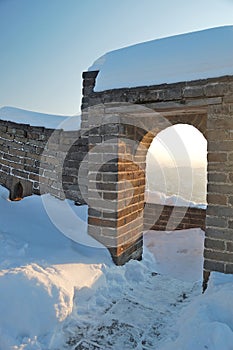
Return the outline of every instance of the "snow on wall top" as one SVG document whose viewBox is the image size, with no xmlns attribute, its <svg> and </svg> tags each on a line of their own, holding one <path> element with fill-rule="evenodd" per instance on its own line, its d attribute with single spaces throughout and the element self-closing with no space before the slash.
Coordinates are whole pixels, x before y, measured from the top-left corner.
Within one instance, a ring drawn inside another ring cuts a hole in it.
<svg viewBox="0 0 233 350">
<path fill-rule="evenodd" d="M 228 75 L 233 75 L 233 26 L 225 26 L 159 39 L 138 44 L 107 53 L 95 61 L 93 65 L 88 70 L 90 71 L 99 70 L 95 87 L 95 91 L 102 91 L 110 89 L 153 85 L 217 77 Z"/>
<path fill-rule="evenodd" d="M 67 117 L 69 116 L 62 116 L 52 115 L 35 112 L 25 110 L 13 107 L 5 107 L 0 108 L 0 120 L 3 120 L 17 123 L 28 124 L 32 126 L 36 126 L 54 129 L 63 129 L 64 131 L 79 130 L 81 122 L 81 117 L 79 116 Z"/>
</svg>

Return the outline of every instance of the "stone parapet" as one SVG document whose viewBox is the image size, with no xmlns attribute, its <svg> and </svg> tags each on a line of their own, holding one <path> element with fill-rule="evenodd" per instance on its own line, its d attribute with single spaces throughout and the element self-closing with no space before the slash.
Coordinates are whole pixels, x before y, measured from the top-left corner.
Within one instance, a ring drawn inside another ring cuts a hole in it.
<svg viewBox="0 0 233 350">
<path fill-rule="evenodd" d="M 197 208 L 191 207 L 183 207 L 163 205 L 150 203 L 146 203 L 144 210 L 144 230 L 155 230 L 160 231 L 179 230 L 195 228 L 201 228 L 204 232 L 206 228 L 206 209 Z"/>
<path fill-rule="evenodd" d="M 49 193 L 61 199 L 67 198 L 83 202 L 78 182 L 78 172 L 80 163 L 87 152 L 87 144 L 80 136 L 80 131 L 69 131 L 49 129 L 41 127 L 37 127 L 24 124 L 19 124 L 8 121 L 4 121 L 0 120 L 0 183 L 10 190 L 10 199 L 15 200 L 15 187 L 20 183 L 23 189 L 23 197 L 33 194 L 38 194 Z"/>
</svg>

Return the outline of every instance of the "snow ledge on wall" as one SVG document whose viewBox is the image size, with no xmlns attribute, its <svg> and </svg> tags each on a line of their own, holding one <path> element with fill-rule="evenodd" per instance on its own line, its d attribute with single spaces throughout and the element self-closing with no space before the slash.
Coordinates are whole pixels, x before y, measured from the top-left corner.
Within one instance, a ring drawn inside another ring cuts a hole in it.
<svg viewBox="0 0 233 350">
<path fill-rule="evenodd" d="M 233 26 L 224 26 L 222 27 L 212 28 L 200 31 L 178 35 L 146 42 L 109 52 L 97 59 L 88 70 L 91 71 L 99 70 L 96 82 L 95 91 L 101 91 L 119 88 L 128 88 L 140 86 L 148 86 L 166 83 L 172 83 L 224 76 L 229 75 L 233 75 Z"/>
<path fill-rule="evenodd" d="M 26 110 L 13 107 L 7 106 L 0 108 L 0 120 L 8 121 L 16 123 L 25 124 L 29 124 L 30 126 L 34 126 L 43 127 L 51 129 L 62 129 L 65 131 L 70 131 L 79 130 L 81 126 L 81 116 L 64 116 L 52 115 L 41 113 Z"/>
</svg>

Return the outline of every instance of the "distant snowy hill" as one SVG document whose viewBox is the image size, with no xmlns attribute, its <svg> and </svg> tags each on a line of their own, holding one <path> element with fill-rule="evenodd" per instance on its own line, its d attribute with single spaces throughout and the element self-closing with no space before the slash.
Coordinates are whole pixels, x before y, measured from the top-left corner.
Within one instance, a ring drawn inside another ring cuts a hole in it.
<svg viewBox="0 0 233 350">
<path fill-rule="evenodd" d="M 101 91 L 110 89 L 153 85 L 165 83 L 170 83 L 200 79 L 218 77 L 228 75 L 233 75 L 233 26 L 224 26 L 165 38 L 154 40 L 124 48 L 107 53 L 98 59 L 89 69 L 89 71 L 98 70 L 100 71 L 97 77 L 95 91 Z"/>
<path fill-rule="evenodd" d="M 26 110 L 21 109 L 13 107 L 6 106 L 1 108 L 0 109 L 0 119 L 3 120 L 15 122 L 17 123 L 28 124 L 32 126 L 40 126 L 48 128 L 57 129 L 61 128 L 67 131 L 72 130 L 80 130 L 81 118 L 80 116 L 62 116 L 45 114 Z"/>
</svg>

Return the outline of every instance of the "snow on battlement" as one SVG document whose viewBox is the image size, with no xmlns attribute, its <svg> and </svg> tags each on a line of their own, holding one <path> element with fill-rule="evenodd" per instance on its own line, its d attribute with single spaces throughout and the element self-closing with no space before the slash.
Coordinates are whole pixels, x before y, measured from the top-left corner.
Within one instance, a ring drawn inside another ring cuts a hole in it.
<svg viewBox="0 0 233 350">
<path fill-rule="evenodd" d="M 228 75 L 233 75 L 233 26 L 225 26 L 159 39 L 146 42 L 109 52 L 97 59 L 88 71 L 100 71 L 97 77 L 95 91 L 102 91 L 111 89 L 154 85 L 201 79 L 218 77 Z"/>
</svg>

